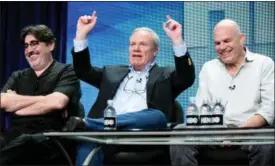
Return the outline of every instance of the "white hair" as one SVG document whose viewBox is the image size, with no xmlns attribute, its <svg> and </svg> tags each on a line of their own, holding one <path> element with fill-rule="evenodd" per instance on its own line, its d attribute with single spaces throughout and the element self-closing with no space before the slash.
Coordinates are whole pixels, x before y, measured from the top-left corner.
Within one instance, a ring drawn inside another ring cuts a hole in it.
<svg viewBox="0 0 275 166">
<path fill-rule="evenodd" d="M 213 30 L 214 32 L 216 28 L 216 27 L 220 25 L 233 25 L 235 28 L 238 35 L 242 34 L 241 33 L 240 27 L 237 23 L 237 22 L 231 19 L 224 19 L 220 21 L 215 25 L 215 26 Z"/>
<path fill-rule="evenodd" d="M 133 30 L 131 37 L 130 35 L 130 39 L 134 33 L 138 31 L 144 31 L 148 32 L 153 36 L 154 44 L 155 48 L 158 49 L 159 48 L 159 44 L 160 40 L 159 37 L 155 31 L 147 27 L 140 27 L 135 29 L 134 28 L 134 32 Z"/>
</svg>

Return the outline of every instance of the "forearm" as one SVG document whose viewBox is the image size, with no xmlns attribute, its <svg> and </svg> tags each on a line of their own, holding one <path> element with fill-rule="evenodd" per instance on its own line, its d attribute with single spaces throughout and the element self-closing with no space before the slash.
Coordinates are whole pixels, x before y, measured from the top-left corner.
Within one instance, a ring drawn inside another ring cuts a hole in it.
<svg viewBox="0 0 275 166">
<path fill-rule="evenodd" d="M 21 109 L 15 112 L 16 115 L 26 116 L 29 115 L 42 115 L 50 112 L 54 110 L 54 106 L 53 108 L 51 105 L 47 105 L 50 103 L 46 102 L 38 102 L 36 103 L 35 103 L 27 107 Z"/>
<path fill-rule="evenodd" d="M 69 101 L 69 98 L 65 95 L 58 92 L 55 92 L 55 93 L 45 96 L 44 95 L 44 99 L 29 106 L 19 110 L 15 112 L 18 115 L 24 116 L 29 115 L 41 115 L 46 114 L 52 111 L 60 110 L 64 110 L 66 107 Z"/>
<path fill-rule="evenodd" d="M 178 75 L 182 81 L 182 82 L 185 86 L 189 87 L 194 83 L 195 77 L 195 69 L 191 58 L 188 52 L 186 52 L 185 56 L 181 57 L 175 57 L 175 62 L 176 70 L 178 74 Z"/>
<path fill-rule="evenodd" d="M 23 109 L 37 102 L 42 101 L 43 101 L 44 96 L 26 96 L 15 94 L 11 95 L 13 96 L 1 95 L 1 108 L 3 108 L 8 112 L 13 112 L 17 110 Z"/>
<path fill-rule="evenodd" d="M 254 127 L 261 127 L 266 125 L 267 123 L 265 119 L 260 115 L 257 114 L 255 115 L 250 118 L 245 122 L 241 125 L 239 127 L 243 128 Z"/>
</svg>

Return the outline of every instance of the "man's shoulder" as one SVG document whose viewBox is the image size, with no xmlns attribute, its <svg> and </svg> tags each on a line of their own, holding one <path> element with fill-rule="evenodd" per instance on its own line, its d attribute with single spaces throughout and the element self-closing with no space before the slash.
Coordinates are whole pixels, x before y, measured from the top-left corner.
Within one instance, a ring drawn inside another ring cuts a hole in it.
<svg viewBox="0 0 275 166">
<path fill-rule="evenodd" d="M 73 65 L 71 64 L 62 63 L 57 61 L 55 61 L 55 66 L 66 67 L 73 67 Z"/>
<path fill-rule="evenodd" d="M 62 63 L 57 61 L 55 61 L 54 68 L 55 73 L 56 72 L 65 71 L 63 70 L 73 71 L 74 69 L 73 70 L 73 65 L 71 64 Z"/>
<path fill-rule="evenodd" d="M 252 58 L 254 60 L 258 61 L 262 63 L 274 63 L 274 61 L 271 57 L 257 53 L 252 53 L 250 54 L 250 58 Z"/>
<path fill-rule="evenodd" d="M 122 69 L 129 69 L 129 65 L 105 65 L 104 68 L 108 70 Z"/>
<path fill-rule="evenodd" d="M 164 72 L 172 72 L 176 70 L 174 66 L 157 66 L 155 67 L 160 69 L 158 70 L 162 70 Z"/>
<path fill-rule="evenodd" d="M 25 75 L 32 73 L 34 71 L 30 68 L 23 68 L 25 69 L 15 71 L 11 74 L 16 77 L 18 76 Z"/>
</svg>

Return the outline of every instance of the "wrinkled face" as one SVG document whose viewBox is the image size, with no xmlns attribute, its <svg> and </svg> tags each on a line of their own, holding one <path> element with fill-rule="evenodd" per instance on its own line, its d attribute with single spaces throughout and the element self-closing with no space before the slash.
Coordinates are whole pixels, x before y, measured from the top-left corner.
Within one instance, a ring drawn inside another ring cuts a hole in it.
<svg viewBox="0 0 275 166">
<path fill-rule="evenodd" d="M 35 70 L 41 70 L 43 69 L 51 63 L 52 57 L 51 52 L 53 51 L 55 44 L 53 43 L 47 44 L 43 42 L 38 41 L 33 35 L 30 34 L 26 36 L 24 42 L 24 50 L 25 56 L 27 60 L 31 67 Z"/>
<path fill-rule="evenodd" d="M 230 26 L 220 25 L 219 27 L 218 25 L 214 31 L 214 43 L 217 54 L 222 62 L 226 64 L 235 64 L 238 60 L 242 54 L 244 46 L 245 37 L 244 34 L 238 34 L 236 29 L 232 26 Z"/>
<path fill-rule="evenodd" d="M 130 63 L 133 67 L 136 70 L 141 71 L 145 69 L 146 64 L 151 63 L 156 55 L 157 55 L 158 51 L 155 47 L 154 42 L 153 36 L 148 32 L 146 31 L 137 31 L 131 36 L 130 40 L 129 51 L 129 57 Z"/>
</svg>

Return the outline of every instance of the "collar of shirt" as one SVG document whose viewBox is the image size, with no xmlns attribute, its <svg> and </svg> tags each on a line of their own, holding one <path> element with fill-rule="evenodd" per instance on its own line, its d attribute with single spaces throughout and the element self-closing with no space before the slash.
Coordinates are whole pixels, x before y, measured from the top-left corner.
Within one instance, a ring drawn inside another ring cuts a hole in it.
<svg viewBox="0 0 275 166">
<path fill-rule="evenodd" d="M 249 49 L 245 47 L 246 53 L 245 58 L 246 62 L 252 62 L 254 59 L 254 57 L 252 53 L 248 50 Z"/>
<path fill-rule="evenodd" d="M 155 65 L 155 61 L 154 61 L 151 63 L 146 64 L 145 69 L 142 71 L 140 71 L 142 73 L 149 73 L 150 69 Z M 131 72 L 138 72 L 140 72 L 135 70 L 134 70 L 133 66 L 129 65 L 129 68 Z"/>
</svg>

